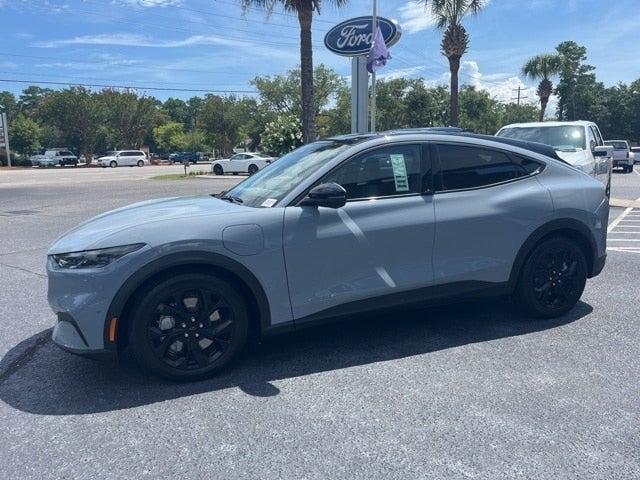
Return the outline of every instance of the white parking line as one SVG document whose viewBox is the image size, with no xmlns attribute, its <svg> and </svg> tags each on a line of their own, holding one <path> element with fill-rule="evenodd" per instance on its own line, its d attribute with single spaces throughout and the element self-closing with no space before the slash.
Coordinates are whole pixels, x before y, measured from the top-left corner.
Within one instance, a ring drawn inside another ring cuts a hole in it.
<svg viewBox="0 0 640 480">
<path fill-rule="evenodd" d="M 629 207 L 624 210 L 617 218 L 612 221 L 608 228 L 607 250 L 612 251 L 640 254 L 640 246 L 637 244 L 640 243 L 640 210 Z"/>
</svg>

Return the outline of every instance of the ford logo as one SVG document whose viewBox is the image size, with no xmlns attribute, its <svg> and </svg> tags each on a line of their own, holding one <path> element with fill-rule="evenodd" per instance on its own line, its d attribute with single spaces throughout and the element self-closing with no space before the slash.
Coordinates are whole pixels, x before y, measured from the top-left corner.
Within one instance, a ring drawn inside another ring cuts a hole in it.
<svg viewBox="0 0 640 480">
<path fill-rule="evenodd" d="M 336 54 L 350 57 L 364 55 L 368 54 L 372 43 L 372 16 L 363 16 L 347 20 L 335 26 L 327 32 L 324 39 L 324 43 L 327 48 Z M 401 35 L 401 30 L 398 24 L 394 21 L 381 17 L 376 18 L 386 44 L 389 47 L 396 43 L 399 39 Z"/>
</svg>

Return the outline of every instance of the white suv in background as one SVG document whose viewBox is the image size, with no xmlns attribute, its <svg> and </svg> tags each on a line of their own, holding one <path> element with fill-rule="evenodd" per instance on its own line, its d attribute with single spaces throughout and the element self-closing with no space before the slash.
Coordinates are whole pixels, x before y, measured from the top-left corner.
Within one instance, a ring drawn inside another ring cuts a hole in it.
<svg viewBox="0 0 640 480">
<path fill-rule="evenodd" d="M 118 151 L 114 151 L 110 152 L 105 156 L 98 158 L 96 164 L 104 168 L 108 166 L 112 168 L 120 166 L 135 166 L 142 167 L 147 163 L 147 159 L 145 153 L 139 150 L 122 150 Z"/>
<path fill-rule="evenodd" d="M 613 147 L 605 145 L 603 138 L 598 127 L 595 123 L 586 121 L 561 122 L 550 121 L 548 122 L 539 122 L 512 124 L 504 127 L 499 130 L 496 136 L 541 143 L 552 146 L 560 158 L 578 169 L 594 177 L 607 186 L 607 196 L 610 190 L 613 151 Z"/>
</svg>

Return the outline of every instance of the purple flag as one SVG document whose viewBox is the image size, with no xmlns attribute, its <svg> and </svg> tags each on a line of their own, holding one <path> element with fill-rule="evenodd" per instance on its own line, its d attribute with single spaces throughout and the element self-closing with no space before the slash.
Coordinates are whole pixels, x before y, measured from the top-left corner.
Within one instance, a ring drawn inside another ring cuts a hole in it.
<svg viewBox="0 0 640 480">
<path fill-rule="evenodd" d="M 380 27 L 377 27 L 376 33 L 367 60 L 367 70 L 371 73 L 375 72 L 379 68 L 386 65 L 387 60 L 391 58 L 390 53 L 385 43 Z"/>
</svg>

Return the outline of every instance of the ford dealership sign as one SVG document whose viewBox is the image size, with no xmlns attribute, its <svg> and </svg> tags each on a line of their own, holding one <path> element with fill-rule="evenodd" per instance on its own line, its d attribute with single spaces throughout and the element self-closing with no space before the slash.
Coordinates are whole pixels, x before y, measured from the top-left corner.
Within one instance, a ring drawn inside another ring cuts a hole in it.
<svg viewBox="0 0 640 480">
<path fill-rule="evenodd" d="M 362 16 L 345 21 L 335 26 L 325 35 L 324 42 L 326 47 L 333 52 L 339 55 L 352 57 L 355 56 L 366 55 L 370 50 L 373 36 L 372 27 L 372 16 Z M 387 46 L 390 47 L 398 41 L 401 35 L 401 30 L 398 24 L 394 21 L 381 17 L 377 17 L 377 21 Z"/>
</svg>

